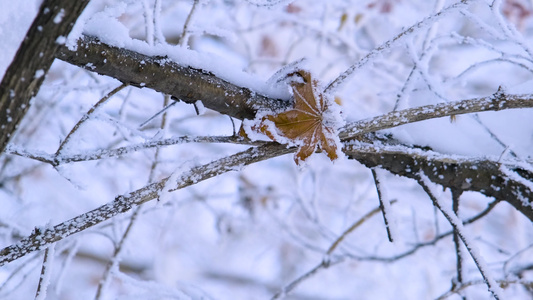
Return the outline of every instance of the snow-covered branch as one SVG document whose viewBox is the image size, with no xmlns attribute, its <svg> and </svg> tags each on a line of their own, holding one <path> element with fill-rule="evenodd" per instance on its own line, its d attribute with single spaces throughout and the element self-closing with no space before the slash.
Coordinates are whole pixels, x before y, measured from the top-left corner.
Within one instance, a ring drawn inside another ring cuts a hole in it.
<svg viewBox="0 0 533 300">
<path fill-rule="evenodd" d="M 473 244 L 473 240 L 465 230 L 463 223 L 459 218 L 451 209 L 444 205 L 444 204 L 433 189 L 431 185 L 434 185 L 422 171 L 418 176 L 418 182 L 431 199 L 433 203 L 442 213 L 454 229 L 455 232 L 460 238 L 467 249 L 479 270 L 490 292 L 496 300 L 502 299 L 502 289 L 498 284 L 489 269 L 487 264 L 479 252 L 478 248 Z"/>
<path fill-rule="evenodd" d="M 521 108 L 529 108 L 533 107 L 533 99 L 532 95 L 507 95 L 500 90 L 490 96 L 453 102 L 443 103 L 418 107 L 392 112 L 369 119 L 354 122 L 346 125 L 340 132 L 339 137 L 343 140 L 349 139 L 361 134 L 378 131 L 420 121 L 448 116 L 487 111 L 497 111 L 506 109 Z"/>
<path fill-rule="evenodd" d="M 269 110 L 277 110 L 285 108 L 290 104 L 285 101 L 266 97 L 245 87 L 237 86 L 216 76 L 208 70 L 203 70 L 177 64 L 167 57 L 157 56 L 153 57 L 129 50 L 108 45 L 93 37 L 85 36 L 78 41 L 76 52 L 63 47 L 56 56 L 60 59 L 93 72 L 112 77 L 124 83 L 139 87 L 148 88 L 170 95 L 174 98 L 192 104 L 201 99 L 205 107 L 239 119 L 253 119 L 257 111 L 262 109 Z"/>
<path fill-rule="evenodd" d="M 189 170 L 182 174 L 178 174 L 168 177 L 125 195 L 118 196 L 112 201 L 100 207 L 50 228 L 35 228 L 31 235 L 12 245 L 0 250 L 0 266 L 17 259 L 29 253 L 41 249 L 45 246 L 63 239 L 69 236 L 98 224 L 148 201 L 158 198 L 160 194 L 186 187 L 227 172 L 240 170 L 243 166 L 285 154 L 295 150 L 276 143 L 269 143 L 262 146 L 252 148 Z M 175 178 L 175 182 L 168 181 Z"/>
<path fill-rule="evenodd" d="M 104 159 L 122 156 L 147 149 L 187 143 L 227 143 L 249 145 L 254 145 L 258 146 L 267 143 L 260 141 L 251 141 L 238 136 L 181 136 L 169 138 L 153 140 L 142 143 L 125 146 L 112 149 L 100 149 L 92 151 L 87 151 L 77 154 L 64 154 L 60 155 L 56 154 L 43 153 L 38 151 L 31 151 L 11 144 L 7 146 L 5 153 L 19 156 L 43 162 L 55 166 L 69 163 L 96 160 Z"/>
<path fill-rule="evenodd" d="M 531 169 L 520 162 L 507 162 L 482 158 L 472 158 L 440 154 L 436 152 L 410 148 L 402 145 L 370 144 L 357 142 L 347 144 L 344 151 L 349 157 L 357 160 L 370 168 L 378 166 L 394 174 L 410 178 L 416 179 L 419 172 L 423 171 L 430 180 L 446 188 L 452 188 L 461 191 L 475 191 L 502 201 L 506 201 L 531 220 L 533 220 L 533 207 L 531 203 L 533 192 L 531 180 L 533 173 Z"/>
<path fill-rule="evenodd" d="M 94 38 L 86 36 L 79 40 L 76 52 L 72 52 L 66 48 L 60 50 L 58 58 L 91 71 L 110 76 L 125 83 L 136 86 L 149 88 L 171 95 L 175 98 L 192 104 L 201 98 L 205 107 L 239 119 L 254 119 L 258 110 L 267 110 L 272 111 L 288 109 L 292 103 L 266 97 L 246 87 L 240 87 L 221 79 L 205 70 L 200 70 L 181 66 L 164 57 L 152 57 L 136 52 L 107 45 Z M 361 134 L 381 130 L 419 121 L 455 115 L 487 111 L 494 111 L 517 108 L 528 108 L 533 107 L 533 100 L 531 95 L 508 95 L 501 89 L 490 96 L 433 105 L 429 105 L 392 112 L 370 119 L 350 123 L 340 130 L 339 136 L 342 140 L 349 139 Z"/>
</svg>

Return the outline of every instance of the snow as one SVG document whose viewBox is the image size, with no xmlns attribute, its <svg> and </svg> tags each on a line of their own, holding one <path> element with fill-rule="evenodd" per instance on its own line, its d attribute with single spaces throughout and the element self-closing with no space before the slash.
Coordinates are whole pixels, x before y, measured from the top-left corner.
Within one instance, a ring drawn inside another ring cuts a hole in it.
<svg viewBox="0 0 533 300">
<path fill-rule="evenodd" d="M 331 255 L 326 252 L 346 229 L 379 206 L 371 171 L 355 160 L 343 158 L 333 163 L 323 154 L 311 155 L 304 168 L 295 165 L 292 153 L 245 166 L 244 161 L 266 157 L 259 146 L 237 144 L 245 141 L 232 136 L 242 123 L 204 108 L 200 98 L 195 106 L 177 102 L 163 112 L 165 96 L 146 88 L 128 87 L 114 96 L 80 127 L 58 155 L 58 148 L 76 123 L 107 93 L 122 83 L 57 60 L 44 78 L 44 69 L 29 76 L 45 80 L 3 156 L 0 171 L 0 245 L 12 245 L 38 228 L 45 232 L 36 241 L 51 239 L 51 229 L 43 224 L 61 224 L 55 259 L 48 262 L 46 298 L 94 299 L 95 289 L 132 214 L 113 211 L 127 196 L 160 196 L 144 205 L 101 299 L 270 299 L 300 277 L 299 285 L 283 297 L 303 299 L 352 299 L 354 294 L 363 299 L 435 299 L 450 292 L 450 282 L 454 281 L 456 257 L 449 221 L 439 213 L 415 181 L 376 168 L 394 243 L 389 243 L 380 210 L 347 235 Z M 194 1 L 147 1 L 92 0 L 70 34 L 56 41 L 73 49 L 82 34 L 94 35 L 104 42 L 145 54 L 167 56 L 169 61 L 201 69 L 256 92 L 282 99 L 292 98 L 285 76 L 297 67 L 309 69 L 324 88 L 342 74 L 350 74 L 326 94 L 330 103 L 323 124 L 337 128 L 399 109 L 491 96 L 503 85 L 506 93 L 532 94 L 533 66 L 530 47 L 533 18 L 510 19 L 497 8 L 511 2 L 498 1 L 492 10 L 486 1 L 421 1 L 298 1 L 200 1 L 189 27 L 187 44 L 178 42 Z M 378 132 L 376 136 L 362 136 L 344 144 L 363 155 L 392 152 L 455 163 L 490 161 L 500 166 L 498 172 L 532 190 L 533 185 L 522 172 L 532 172 L 533 109 L 516 109 L 428 120 Z M 462 224 L 451 210 L 451 193 L 426 181 L 446 213 L 460 230 L 473 256 L 497 294 L 508 299 L 526 299 L 531 295 L 523 288 L 533 280 L 531 271 L 521 269 L 531 264 L 532 222 L 504 200 L 475 223 Z M 0 1 L 0 73 L 5 73 L 42 1 Z M 34 297 L 42 266 L 42 252 L 34 252 L 0 267 L 0 299 L 28 299 Z M 465 254 L 464 282 L 475 283 L 461 290 L 467 299 L 492 299 L 474 261 Z M 495 200 L 469 190 L 461 196 L 460 217 L 465 220 L 479 215 Z M 251 140 L 270 140 L 252 128 L 271 111 L 260 111 L 254 120 L 243 120 L 243 128 Z M 379 143 L 390 135 L 407 146 Z M 90 220 L 104 222 L 72 235 Z M 215 163 L 236 153 L 242 153 L 222 165 Z M 201 182 L 208 172 L 225 173 Z M 490 188 L 505 189 L 494 177 Z M 529 205 L 530 199 L 524 194 L 515 198 Z M 467 189 L 475 179 L 466 179 L 462 186 Z M 436 16 L 440 4 L 447 13 Z M 329 267 L 310 271 L 328 261 Z M 60 23 L 61 13 L 50 18 Z M 168 192 L 181 184 L 189 187 Z M 206 172 L 195 172 L 206 165 Z M 101 214 L 90 211 L 101 207 Z M 509 284 L 501 291 L 500 283 Z"/>
<path fill-rule="evenodd" d="M 56 25 L 57 24 L 61 23 L 63 18 L 65 14 L 64 8 L 63 10 L 62 8 L 54 18 L 53 21 Z"/>
<path fill-rule="evenodd" d="M 35 72 L 34 78 L 39 78 L 41 77 L 45 74 L 44 70 L 40 69 Z"/>
<path fill-rule="evenodd" d="M 128 28 L 116 19 L 125 12 L 126 4 L 123 3 L 115 7 L 108 8 L 102 12 L 96 14 L 87 21 L 83 33 L 90 36 L 96 36 L 103 42 L 111 45 L 128 49 L 150 56 L 167 56 L 178 64 L 208 71 L 238 86 L 246 87 L 263 95 L 278 99 L 287 99 L 289 96 L 288 91 L 279 89 L 275 86 L 266 83 L 262 80 L 237 68 L 231 63 L 212 53 L 203 53 L 191 50 L 178 46 L 173 46 L 166 44 L 157 44 L 152 46 L 145 42 L 130 37 Z M 72 36 L 72 40 L 79 37 Z"/>
<path fill-rule="evenodd" d="M 491 271 L 476 245 L 474 244 L 474 240 L 465 229 L 463 223 L 453 211 L 448 207 L 450 206 L 441 201 L 440 192 L 436 191 L 436 187 L 425 174 L 420 174 L 420 178 L 426 187 L 430 188 L 431 192 L 439 206 L 439 208 L 446 217 L 461 238 L 468 251 L 475 262 L 488 286 L 491 293 L 499 299 L 504 299 L 502 295 L 503 291 L 499 284 L 496 281 L 491 272 Z"/>
<path fill-rule="evenodd" d="M 42 300 L 46 299 L 47 295 L 47 290 L 50 283 L 51 274 L 52 270 L 51 271 L 54 260 L 55 252 L 55 245 L 53 245 L 49 247 L 48 246 L 46 256 L 46 260 L 43 264 L 42 269 L 44 270 L 44 274 L 41 275 L 41 280 L 39 288 L 39 292 L 35 298 L 37 300 Z"/>
</svg>

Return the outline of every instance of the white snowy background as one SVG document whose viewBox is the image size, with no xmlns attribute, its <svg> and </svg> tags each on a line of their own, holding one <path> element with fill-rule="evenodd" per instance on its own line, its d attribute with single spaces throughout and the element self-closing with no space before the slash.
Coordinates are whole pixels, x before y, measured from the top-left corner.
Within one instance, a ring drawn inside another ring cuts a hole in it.
<svg viewBox="0 0 533 300">
<path fill-rule="evenodd" d="M 233 83 L 276 97 L 287 92 L 267 85 L 269 77 L 286 64 L 305 57 L 324 86 L 387 40 L 395 40 L 349 76 L 336 91 L 345 121 L 355 121 L 405 108 L 491 95 L 501 86 L 509 93 L 533 93 L 533 5 L 530 0 L 470 1 L 456 9 L 448 6 L 461 1 L 425 0 L 271 0 L 175 0 L 91 0 L 66 42 L 71 46 L 83 33 L 99 37 L 103 42 L 151 55 L 166 55 L 181 64 L 205 69 Z M 292 154 L 270 159 L 162 196 L 161 201 L 152 201 L 140 207 L 126 239 L 118 249 L 133 212 L 129 212 L 53 245 L 49 283 L 42 299 L 94 299 L 100 284 L 100 299 L 269 299 L 324 261 L 329 247 L 353 224 L 379 204 L 371 171 L 357 162 L 343 157 L 333 163 L 323 154 L 314 154 L 303 168 L 295 165 Z M 462 299 L 460 295 L 448 293 L 456 276 L 456 254 L 451 234 L 431 244 L 435 237 L 452 228 L 416 182 L 378 170 L 385 197 L 393 203 L 389 215 L 395 240 L 390 244 L 381 213 L 376 213 L 348 235 L 335 250 L 336 261 L 300 282 L 285 299 L 438 299 Z M 0 248 L 30 234 L 35 227 L 54 225 L 95 208 L 129 192 L 177 172 L 248 148 L 242 145 L 189 143 L 153 149 L 146 149 L 115 158 L 65 164 L 56 168 L 27 158 L 4 154 L 0 161 Z M 75 133 L 63 150 L 64 155 L 85 153 L 169 137 L 186 136 L 232 135 L 234 128 L 229 117 L 201 108 L 199 117 L 192 105 L 179 103 L 168 109 L 164 129 L 159 115 L 143 127 L 138 127 L 163 108 L 165 96 L 148 89 L 127 87 L 114 96 Z M 405 143 L 427 146 L 442 154 L 510 159 L 513 154 L 531 168 L 533 140 L 533 109 L 520 109 L 436 119 L 402 126 L 386 131 Z M 101 98 L 122 83 L 56 60 L 11 143 L 12 149 L 53 154 L 80 118 Z M 530 221 L 506 203 L 501 203 L 484 218 L 464 228 L 493 279 L 507 282 L 500 293 L 507 299 L 531 299 L 533 295 L 533 227 Z M 0 1 L 0 75 L 4 73 L 37 12 L 41 1 Z M 0 299 L 30 299 L 35 296 L 43 260 L 42 250 L 0 267 Z M 464 281 L 472 284 L 461 291 L 468 300 L 492 298 L 469 254 L 465 255 Z M 483 211 L 491 200 L 478 193 L 468 192 L 461 197 L 460 217 L 465 219 Z M 444 9 L 444 13 L 396 39 L 404 29 Z M 444 206 L 451 207 L 451 192 L 433 187 Z M 118 264 L 104 275 L 109 260 Z M 186 35 L 183 27 L 190 14 Z M 519 275 L 513 272 L 530 267 Z"/>
</svg>

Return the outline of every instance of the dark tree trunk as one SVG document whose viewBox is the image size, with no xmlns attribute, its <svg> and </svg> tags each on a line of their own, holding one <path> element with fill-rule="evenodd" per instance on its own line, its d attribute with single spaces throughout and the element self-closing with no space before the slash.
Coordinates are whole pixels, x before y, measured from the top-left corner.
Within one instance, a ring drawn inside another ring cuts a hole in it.
<svg viewBox="0 0 533 300">
<path fill-rule="evenodd" d="M 27 33 L 12 62 L 6 72 L 0 86 L 0 152 L 3 152 L 6 146 L 29 107 L 31 98 L 37 93 L 54 59 L 56 51 L 61 47 L 79 16 L 90 0 L 44 0 L 34 21 Z"/>
</svg>

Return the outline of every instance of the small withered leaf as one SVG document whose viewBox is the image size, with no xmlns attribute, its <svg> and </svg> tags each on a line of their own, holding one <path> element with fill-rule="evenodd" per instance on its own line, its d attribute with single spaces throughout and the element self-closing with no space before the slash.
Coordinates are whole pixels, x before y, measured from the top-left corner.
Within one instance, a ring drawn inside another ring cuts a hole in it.
<svg viewBox="0 0 533 300">
<path fill-rule="evenodd" d="M 332 160 L 338 159 L 337 150 L 337 144 L 334 138 L 337 134 L 335 128 L 330 127 L 324 119 L 324 114 L 328 109 L 325 95 L 319 90 L 317 81 L 311 78 L 311 74 L 307 71 L 303 70 L 298 70 L 288 76 L 301 77 L 291 82 L 294 98 L 294 108 L 287 111 L 276 114 L 264 116 L 261 120 L 259 125 L 252 128 L 257 131 L 261 132 L 277 142 L 276 136 L 281 136 L 290 140 L 299 147 L 295 155 L 295 162 L 298 164 L 304 161 L 318 149 L 325 151 L 328 157 Z M 268 126 L 270 121 L 276 126 Z"/>
</svg>

